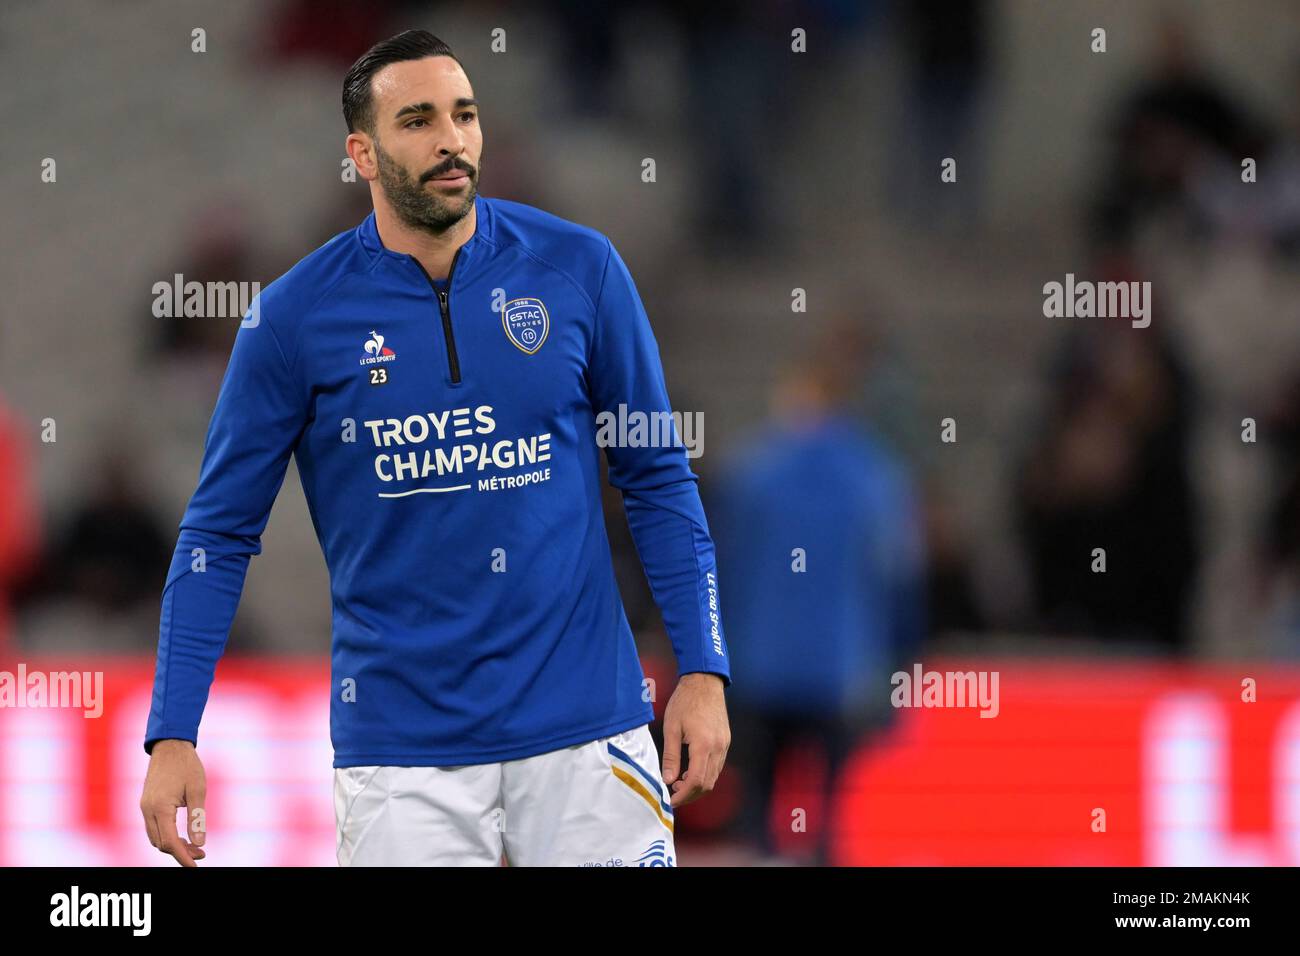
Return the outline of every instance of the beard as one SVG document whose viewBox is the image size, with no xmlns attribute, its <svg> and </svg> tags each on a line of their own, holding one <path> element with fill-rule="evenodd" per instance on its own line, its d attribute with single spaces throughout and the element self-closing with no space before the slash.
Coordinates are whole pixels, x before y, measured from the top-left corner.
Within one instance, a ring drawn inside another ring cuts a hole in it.
<svg viewBox="0 0 1300 956">
<path fill-rule="evenodd" d="M 470 166 L 462 160 L 456 160 L 433 167 L 417 177 L 384 151 L 376 140 L 375 145 L 379 183 L 385 195 L 401 220 L 409 227 L 437 234 L 441 234 L 468 215 L 474 204 L 481 161 L 478 168 Z M 464 170 L 470 179 L 463 195 L 441 195 L 425 186 L 434 177 L 448 173 L 453 169 Z"/>
</svg>

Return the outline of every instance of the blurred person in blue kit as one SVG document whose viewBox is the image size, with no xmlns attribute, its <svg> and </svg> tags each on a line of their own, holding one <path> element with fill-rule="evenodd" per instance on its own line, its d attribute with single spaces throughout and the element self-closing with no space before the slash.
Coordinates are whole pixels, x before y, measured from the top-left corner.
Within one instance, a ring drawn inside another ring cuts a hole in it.
<svg viewBox="0 0 1300 956">
<path fill-rule="evenodd" d="M 735 757 L 747 784 L 740 826 L 764 857 L 775 857 L 774 817 L 789 822 L 791 815 L 772 806 L 778 760 L 792 745 L 819 750 L 824 769 L 819 783 L 820 811 L 809 810 L 810 857 L 817 866 L 832 863 L 835 782 L 852 750 L 890 722 L 890 676 L 915 655 L 924 627 L 924 544 L 918 497 L 905 465 L 878 436 L 847 411 L 866 371 L 866 341 L 851 326 L 840 326 L 782 373 L 774 393 L 771 418 L 724 464 L 710 513 L 715 515 L 715 538 L 719 553 L 720 592 L 728 610 L 736 669 L 745 675 L 732 686 L 737 726 Z"/>
</svg>

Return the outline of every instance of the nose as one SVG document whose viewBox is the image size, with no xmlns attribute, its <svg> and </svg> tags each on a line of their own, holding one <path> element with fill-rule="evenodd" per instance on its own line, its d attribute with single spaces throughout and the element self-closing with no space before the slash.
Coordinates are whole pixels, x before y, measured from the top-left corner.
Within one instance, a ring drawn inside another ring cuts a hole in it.
<svg viewBox="0 0 1300 956">
<path fill-rule="evenodd" d="M 440 158 L 445 158 L 449 155 L 458 155 L 464 151 L 465 145 L 461 129 L 457 125 L 451 115 L 445 114 L 439 119 L 438 132 L 438 144 L 437 151 Z"/>
</svg>

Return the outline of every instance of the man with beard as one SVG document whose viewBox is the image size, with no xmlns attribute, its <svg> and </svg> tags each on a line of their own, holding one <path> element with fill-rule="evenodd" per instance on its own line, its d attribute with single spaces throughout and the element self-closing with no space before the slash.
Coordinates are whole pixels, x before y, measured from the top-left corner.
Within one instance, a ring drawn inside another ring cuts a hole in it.
<svg viewBox="0 0 1300 956">
<path fill-rule="evenodd" d="M 673 812 L 714 787 L 731 741 L 723 691 L 730 681 L 712 541 L 683 445 L 606 447 L 610 481 L 623 495 L 630 528 L 678 660 L 681 677 L 665 709 L 662 778 L 649 725 L 655 713 L 616 585 L 601 506 L 597 419 L 622 407 L 648 415 L 671 412 L 654 335 L 626 265 L 605 235 L 528 206 L 477 195 L 483 144 L 477 101 L 462 67 L 444 43 L 425 31 L 409 31 L 373 47 L 350 69 L 343 92 L 348 154 L 369 184 L 375 211 L 359 226 L 333 238 L 264 290 L 239 330 L 209 427 L 198 485 L 185 513 L 164 591 L 154 694 L 144 744 L 152 759 L 140 804 L 151 844 L 187 866 L 204 857 L 205 776 L 196 750 L 199 722 L 242 587 L 292 453 L 329 571 L 333 614 L 330 718 L 340 865 L 523 865 L 674 865 Z M 175 813 L 187 807 L 188 841 L 177 832 Z"/>
</svg>

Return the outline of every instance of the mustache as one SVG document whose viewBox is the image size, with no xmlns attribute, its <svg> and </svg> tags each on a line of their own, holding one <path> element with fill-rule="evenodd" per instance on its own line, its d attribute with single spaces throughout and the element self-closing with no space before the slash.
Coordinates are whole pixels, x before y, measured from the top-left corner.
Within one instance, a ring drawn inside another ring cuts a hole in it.
<svg viewBox="0 0 1300 956">
<path fill-rule="evenodd" d="M 475 174 L 473 167 L 467 165 L 459 162 L 453 162 L 453 163 L 440 166 L 431 169 L 422 175 L 419 180 L 421 184 L 426 183 L 437 177 L 442 176 L 454 170 L 460 170 L 464 172 L 472 178 Z"/>
</svg>

